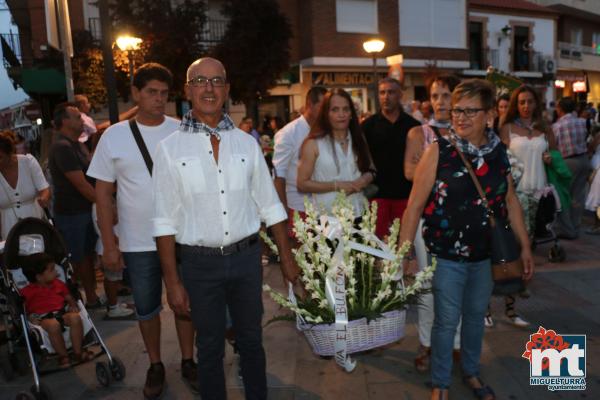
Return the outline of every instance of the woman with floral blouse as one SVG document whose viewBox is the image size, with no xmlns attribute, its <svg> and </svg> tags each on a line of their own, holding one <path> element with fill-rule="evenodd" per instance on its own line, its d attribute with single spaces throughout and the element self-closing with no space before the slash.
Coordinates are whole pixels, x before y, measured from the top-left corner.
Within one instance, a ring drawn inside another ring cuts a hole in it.
<svg viewBox="0 0 600 400">
<path fill-rule="evenodd" d="M 435 312 L 431 343 L 432 400 L 447 399 L 451 380 L 453 337 L 460 318 L 462 317 L 461 350 L 461 364 L 465 384 L 469 386 L 478 399 L 489 400 L 495 399 L 494 391 L 480 380 L 479 364 L 484 328 L 483 320 L 493 287 L 491 272 L 491 235 L 487 211 L 466 168 L 457 151 L 457 147 L 471 163 L 488 200 L 489 205 L 497 217 L 508 218 L 522 249 L 521 255 L 524 265 L 524 280 L 531 277 L 534 265 L 522 211 L 515 193 L 505 146 L 487 125 L 494 117 L 495 88 L 489 82 L 477 79 L 462 82 L 452 93 L 452 129 L 448 138 L 441 138 L 427 148 L 416 169 L 413 187 L 402 223 L 401 242 L 414 238 L 420 217 L 424 218 L 423 237 L 430 257 L 437 257 L 437 267 L 433 280 L 434 306 Z"/>
</svg>

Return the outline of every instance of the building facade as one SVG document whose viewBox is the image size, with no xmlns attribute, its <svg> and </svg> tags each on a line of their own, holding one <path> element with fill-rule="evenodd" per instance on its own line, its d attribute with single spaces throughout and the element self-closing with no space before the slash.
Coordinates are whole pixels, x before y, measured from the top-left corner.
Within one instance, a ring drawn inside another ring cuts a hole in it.
<svg viewBox="0 0 600 400">
<path fill-rule="evenodd" d="M 568 96 L 573 96 L 581 102 L 593 102 L 596 106 L 600 101 L 600 1 L 545 1 L 549 8 L 557 12 L 559 16 L 558 20 L 557 35 L 558 70 L 555 82 L 557 97 Z"/>
<path fill-rule="evenodd" d="M 290 111 L 300 110 L 303 104 L 306 91 L 313 85 L 344 88 L 350 93 L 358 110 L 362 112 L 374 112 L 376 105 L 373 101 L 374 82 L 389 74 L 388 56 L 402 61 L 400 77 L 405 87 L 404 101 L 426 98 L 424 75 L 432 70 L 458 73 L 469 66 L 469 54 L 467 48 L 467 0 L 446 0 L 442 2 L 431 0 L 414 1 L 402 0 L 279 0 L 281 8 L 291 23 L 294 36 L 291 42 L 292 66 L 300 77 L 299 82 L 279 85 L 270 92 L 274 95 L 287 96 L 290 100 Z M 363 43 L 373 37 L 385 41 L 385 48 L 374 58 L 363 49 Z"/>
<path fill-rule="evenodd" d="M 553 85 L 557 67 L 556 32 L 558 13 L 548 8 L 523 0 L 470 0 L 469 13 L 469 35 L 470 69 L 462 72 L 466 76 L 485 76 L 488 66 L 513 75 L 522 81 L 535 87 L 547 103 L 555 99 L 554 85 Z"/>
</svg>

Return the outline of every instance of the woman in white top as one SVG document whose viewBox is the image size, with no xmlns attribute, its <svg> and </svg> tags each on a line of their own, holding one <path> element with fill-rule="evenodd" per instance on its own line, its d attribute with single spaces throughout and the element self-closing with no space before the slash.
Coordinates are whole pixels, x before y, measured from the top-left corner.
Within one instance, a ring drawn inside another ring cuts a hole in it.
<svg viewBox="0 0 600 400">
<path fill-rule="evenodd" d="M 5 240 L 10 230 L 18 220 L 29 217 L 44 218 L 44 212 L 42 207 L 47 207 L 50 199 L 50 191 L 49 186 L 36 159 L 31 154 L 17 156 L 15 146 L 15 135 L 10 131 L 5 131 L 0 134 L 0 211 L 1 239 Z"/>
<path fill-rule="evenodd" d="M 450 113 L 452 92 L 460 82 L 459 78 L 453 75 L 441 75 L 435 77 L 428 82 L 428 90 L 433 108 L 433 118 L 422 125 L 412 128 L 408 133 L 404 161 L 404 173 L 407 180 L 413 181 L 417 164 L 428 146 L 438 139 L 436 132 L 442 136 L 448 136 L 451 125 L 451 117 Z M 418 372 L 425 372 L 429 369 L 431 348 L 431 332 L 434 320 L 434 304 L 433 293 L 430 289 L 418 295 L 417 301 L 418 319 L 417 327 L 419 339 L 419 346 L 414 364 Z M 423 219 L 421 218 L 413 244 L 417 263 L 419 270 L 423 270 L 427 265 L 427 253 L 422 234 Z M 460 322 L 454 337 L 454 357 L 460 356 Z M 427 282 L 429 288 L 431 283 Z"/>
<path fill-rule="evenodd" d="M 308 136 L 302 145 L 298 167 L 297 186 L 300 192 L 311 194 L 312 201 L 325 213 L 330 214 L 335 199 L 338 191 L 344 191 L 353 205 L 355 217 L 360 217 L 364 209 L 365 198 L 361 191 L 373 180 L 375 174 L 366 142 L 362 133 L 350 95 L 342 89 L 334 89 L 325 95 L 321 108 Z"/>
<path fill-rule="evenodd" d="M 586 231 L 587 234 L 596 235 L 600 235 L 600 133 L 597 133 L 589 147 L 593 152 L 591 161 L 592 171 L 592 175 L 590 179 L 590 189 L 587 196 L 585 206 L 586 209 L 595 213 L 596 217 L 594 227 L 590 228 Z"/>
<path fill-rule="evenodd" d="M 523 84 L 512 93 L 507 114 L 501 122 L 500 137 L 519 161 L 523 162 L 523 174 L 520 181 L 516 187 L 517 194 L 522 205 L 529 234 L 533 237 L 535 230 L 535 218 L 540 197 L 539 192 L 547 186 L 547 181 L 544 163 L 551 163 L 550 149 L 557 149 L 553 132 L 543 119 L 538 93 L 531 87 Z"/>
<path fill-rule="evenodd" d="M 507 113 L 500 121 L 500 138 L 508 146 L 510 151 L 522 165 L 522 174 L 516 186 L 516 193 L 522 207 L 526 226 L 530 237 L 534 237 L 536 215 L 542 190 L 548 185 L 544 164 L 551 164 L 550 149 L 556 149 L 554 134 L 542 116 L 542 109 L 539 96 L 533 88 L 527 85 L 522 85 L 514 90 L 511 96 Z M 530 324 L 514 311 L 516 298 L 512 295 L 506 295 L 505 300 L 505 314 L 514 325 L 520 327 L 526 327 Z M 494 323 L 489 308 L 485 321 L 486 327 L 492 327 Z"/>
</svg>

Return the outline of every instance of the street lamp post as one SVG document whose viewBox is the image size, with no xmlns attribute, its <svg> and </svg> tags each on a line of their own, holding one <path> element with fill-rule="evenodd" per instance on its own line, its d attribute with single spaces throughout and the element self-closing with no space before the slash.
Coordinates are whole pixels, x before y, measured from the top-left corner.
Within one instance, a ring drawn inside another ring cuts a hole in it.
<svg viewBox="0 0 600 400">
<path fill-rule="evenodd" d="M 140 48 L 140 43 L 141 45 L 143 39 L 127 35 L 123 35 L 116 39 L 116 43 L 121 51 L 127 51 L 129 64 L 130 83 L 130 87 L 134 86 L 133 85 L 134 65 L 134 52 Z"/>
<path fill-rule="evenodd" d="M 382 50 L 383 50 L 385 46 L 385 42 L 381 40 L 377 39 L 372 39 L 363 43 L 363 47 L 366 52 L 372 56 L 373 66 L 373 83 L 372 81 L 373 89 L 373 104 L 374 112 L 378 111 L 377 110 L 377 57 Z"/>
</svg>

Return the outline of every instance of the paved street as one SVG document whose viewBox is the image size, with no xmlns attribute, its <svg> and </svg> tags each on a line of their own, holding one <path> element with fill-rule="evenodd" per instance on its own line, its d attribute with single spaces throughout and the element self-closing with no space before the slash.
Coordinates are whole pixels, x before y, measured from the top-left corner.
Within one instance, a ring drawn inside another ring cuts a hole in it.
<svg viewBox="0 0 600 400">
<path fill-rule="evenodd" d="M 546 255 L 550 245 L 544 245 L 536 249 L 536 260 L 540 268 L 531 286 L 532 298 L 518 301 L 517 310 L 533 324 L 531 328 L 523 330 L 510 326 L 503 317 L 503 301 L 494 298 L 493 307 L 497 325 L 486 332 L 483 357 L 483 377 L 496 391 L 499 399 L 521 400 L 538 399 L 600 399 L 600 351 L 597 345 L 600 341 L 600 298 L 597 293 L 600 286 L 600 237 L 583 235 L 579 240 L 563 243 L 567 251 L 567 261 L 561 264 L 549 264 Z M 415 372 L 413 363 L 417 342 L 414 310 L 408 314 L 406 337 L 398 343 L 383 349 L 357 356 L 358 365 L 355 371 L 349 374 L 338 368 L 333 360 L 323 360 L 314 356 L 303 336 L 297 333 L 293 324 L 286 322 L 273 323 L 264 330 L 264 339 L 268 360 L 268 380 L 271 399 L 428 399 L 428 375 Z M 97 325 L 112 351 L 124 361 L 128 374 L 123 382 L 115 383 L 108 388 L 101 388 L 96 381 L 93 362 L 72 370 L 45 376 L 44 380 L 58 399 L 125 399 L 140 398 L 147 366 L 147 359 L 135 321 L 106 322 L 96 313 Z M 529 387 L 529 365 L 521 355 L 530 334 L 537 330 L 539 324 L 558 333 L 587 334 L 587 391 L 550 393 L 545 387 Z M 167 370 L 168 390 L 165 399 L 194 399 L 179 377 L 179 358 L 171 311 L 163 310 L 163 355 Z M 237 373 L 237 359 L 228 347 L 225 361 L 229 399 L 244 399 Z M 29 387 L 32 381 L 29 374 L 8 383 L 0 379 L 0 400 L 13 399 L 16 393 Z M 460 383 L 460 375 L 455 371 L 451 395 L 452 399 L 472 399 L 471 393 Z M 282 287 L 281 280 L 276 264 L 265 268 L 265 279 L 271 286 Z M 278 307 L 265 296 L 266 321 L 279 312 Z"/>
</svg>

